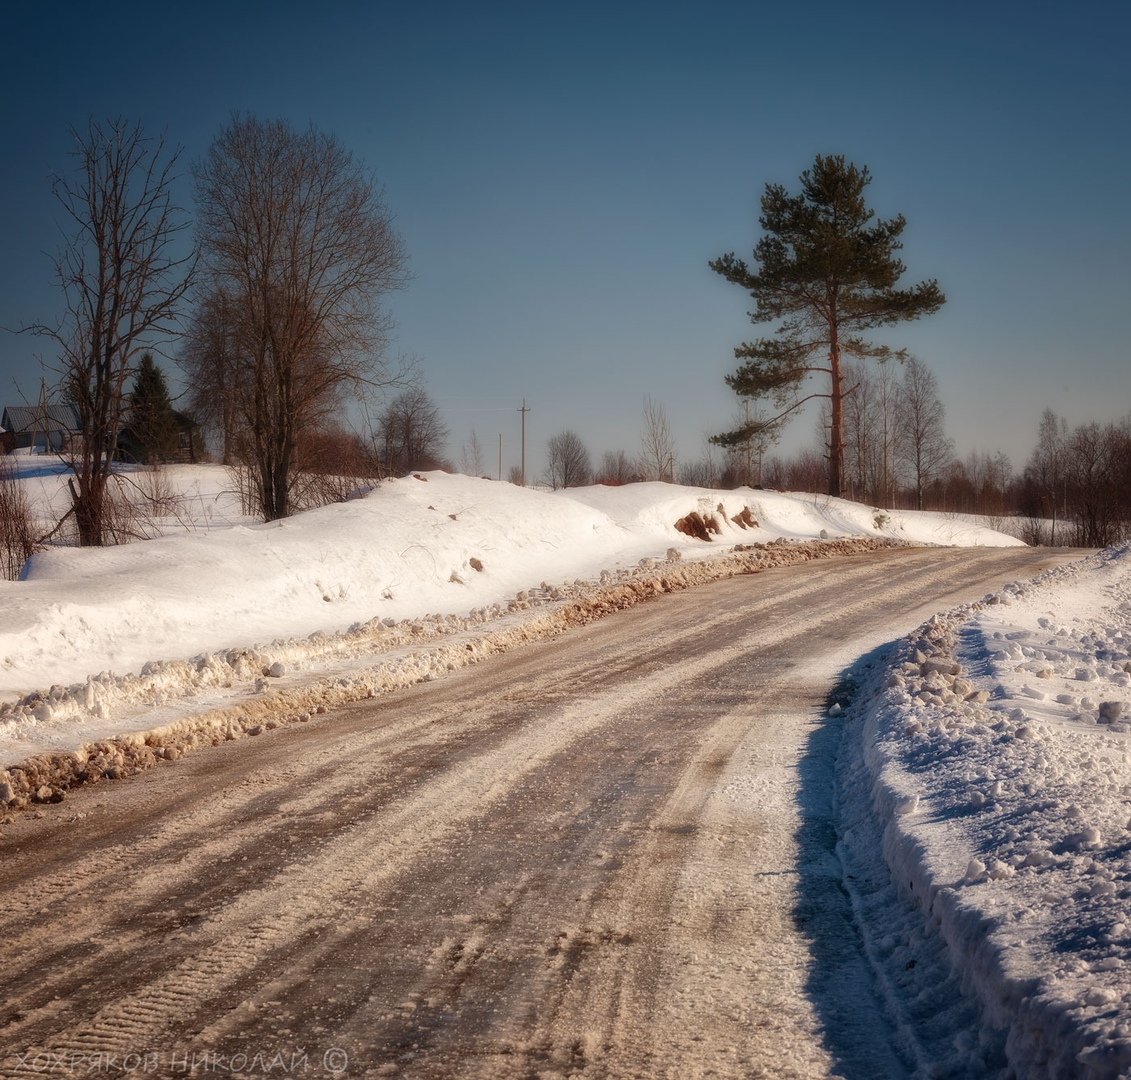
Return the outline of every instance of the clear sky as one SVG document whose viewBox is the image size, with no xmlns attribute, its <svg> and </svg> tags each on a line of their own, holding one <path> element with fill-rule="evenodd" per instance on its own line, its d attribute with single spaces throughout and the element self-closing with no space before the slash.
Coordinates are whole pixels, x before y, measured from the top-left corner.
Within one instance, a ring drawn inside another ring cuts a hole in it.
<svg viewBox="0 0 1131 1080">
<path fill-rule="evenodd" d="M 61 240 L 50 176 L 70 167 L 68 125 L 123 115 L 183 146 L 186 162 L 199 157 L 235 110 L 331 130 L 378 175 L 411 259 L 413 282 L 391 298 L 398 353 L 415 355 L 452 432 L 451 456 L 475 427 L 492 463 L 501 431 L 506 466 L 518 460 L 518 406 L 525 396 L 533 472 L 548 437 L 569 426 L 581 434 L 595 459 L 606 449 L 638 450 L 644 394 L 667 406 L 683 458 L 699 457 L 706 434 L 728 428 L 738 402 L 723 382 L 735 344 L 760 332 L 746 318 L 750 298 L 708 270 L 706 261 L 730 249 L 748 257 L 757 235 L 757 202 L 766 181 L 792 186 L 817 153 L 841 153 L 872 170 L 871 203 L 882 216 L 905 213 L 906 282 L 936 276 L 949 298 L 941 313 L 887 337 L 908 346 L 936 373 L 959 452 L 1004 450 L 1023 465 L 1046 405 L 1077 423 L 1131 413 L 1131 5 L 1123 2 L 831 3 L 690 2 L 686 3 L 229 3 L 7 4 L 0 36 L 0 326 L 52 319 L 60 311 L 50 261 Z M 47 341 L 0 333 L 0 400 L 36 395 Z M 785 450 L 813 441 L 814 422 L 794 420 Z M 187 177 L 179 196 L 192 205 Z"/>
</svg>

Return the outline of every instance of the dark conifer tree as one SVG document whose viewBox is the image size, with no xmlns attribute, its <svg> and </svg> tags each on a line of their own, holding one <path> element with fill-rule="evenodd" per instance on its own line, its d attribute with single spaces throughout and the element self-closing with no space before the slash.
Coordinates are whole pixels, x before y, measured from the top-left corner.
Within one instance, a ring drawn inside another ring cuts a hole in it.
<svg viewBox="0 0 1131 1080">
<path fill-rule="evenodd" d="M 875 344 L 865 338 L 870 330 L 935 312 L 946 300 L 934 279 L 903 289 L 894 287 L 906 268 L 896 255 L 905 223 L 903 216 L 877 220 L 864 201 L 864 190 L 871 178 L 868 170 L 847 162 L 842 156 L 817 156 L 811 169 L 801 173 L 801 194 L 792 195 L 781 185 L 767 184 L 761 200 L 761 236 L 753 252 L 755 271 L 731 252 L 709 263 L 712 269 L 749 292 L 757 305 L 749 316 L 754 324 L 778 322 L 774 335 L 738 346 L 734 355 L 744 363 L 725 380 L 743 399 L 772 398 L 780 412 L 766 423 L 776 423 L 813 398 L 830 399 L 828 492 L 840 495 L 843 469 L 843 397 L 847 393 L 842 376 L 842 357 L 905 358 L 905 351 Z M 714 437 L 717 445 L 739 446 L 757 432 L 746 426 Z M 803 395 L 803 386 L 811 373 L 828 376 L 827 390 Z"/>
<path fill-rule="evenodd" d="M 130 425 L 147 462 L 155 462 L 178 447 L 178 435 L 176 419 L 163 373 L 155 363 L 151 353 L 146 352 L 142 357 L 130 398 Z"/>
</svg>

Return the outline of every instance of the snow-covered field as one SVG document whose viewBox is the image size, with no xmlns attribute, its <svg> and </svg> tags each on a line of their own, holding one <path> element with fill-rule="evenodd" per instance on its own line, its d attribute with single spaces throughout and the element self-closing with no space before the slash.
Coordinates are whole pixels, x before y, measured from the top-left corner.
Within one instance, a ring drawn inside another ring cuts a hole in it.
<svg viewBox="0 0 1131 1080">
<path fill-rule="evenodd" d="M 54 548 L 31 559 L 20 582 L 0 582 L 0 807 L 21 797 L 9 767 L 47 753 L 112 774 L 124 748 L 167 758 L 200 713 L 221 716 L 215 742 L 238 707 L 242 735 L 258 714 L 270 728 L 285 711 L 298 720 L 331 704 L 427 679 L 570 622 L 553 622 L 568 605 L 592 596 L 601 610 L 617 606 L 616 588 L 647 595 L 683 574 L 682 584 L 730 573 L 725 560 L 804 558 L 849 538 L 961 545 L 1011 545 L 1019 542 L 974 522 L 940 514 L 888 512 L 825 497 L 749 490 L 722 492 L 654 484 L 547 492 L 436 472 L 395 479 L 353 500 L 265 526 L 244 518 L 223 469 L 203 466 L 168 469 L 161 481 L 177 495 L 154 540 L 101 550 Z M 868 954 L 925 1075 L 1119 1076 L 1131 1070 L 1131 552 L 1126 548 L 1101 554 L 936 618 L 883 657 L 858 664 L 839 781 L 845 883 L 866 933 Z M 22 478 L 45 519 L 65 491 L 60 470 L 23 458 Z M 674 523 L 695 511 L 718 529 L 709 542 L 687 536 Z"/>
<path fill-rule="evenodd" d="M 936 1031 L 947 1045 L 928 1046 L 925 1057 L 951 1075 L 1013 1074 L 1029 1077 L 1113 1077 L 1131 1074 L 1131 548 L 1125 546 L 1052 571 L 1035 583 L 1013 585 L 985 601 L 938 616 L 869 676 L 855 706 L 861 741 L 842 763 L 841 786 L 845 825 L 842 849 L 863 923 L 878 928 L 870 944 L 877 968 L 888 972 L 893 1004 L 913 1030 Z M 958 990 L 964 988 L 983 1009 L 976 1029 L 958 1015 L 972 1004 Z M 880 844 L 886 866 L 875 866 Z"/>
</svg>

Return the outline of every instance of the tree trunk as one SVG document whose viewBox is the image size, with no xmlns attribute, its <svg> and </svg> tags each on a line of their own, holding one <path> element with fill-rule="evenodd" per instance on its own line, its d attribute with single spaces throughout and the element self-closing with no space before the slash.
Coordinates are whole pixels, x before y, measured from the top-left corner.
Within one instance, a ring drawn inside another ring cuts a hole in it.
<svg viewBox="0 0 1131 1080">
<path fill-rule="evenodd" d="M 829 323 L 830 333 L 829 359 L 831 376 L 829 456 L 828 473 L 828 495 L 840 498 L 842 488 L 843 460 L 844 455 L 843 440 L 843 412 L 842 379 L 838 330 L 834 311 Z"/>
<path fill-rule="evenodd" d="M 915 468 L 916 474 L 916 506 L 919 511 L 924 510 L 924 476 L 923 451 L 921 443 L 917 435 Z"/>
<path fill-rule="evenodd" d="M 86 482 L 80 477 L 77 489 L 74 480 L 68 480 L 80 546 L 103 546 L 104 541 L 103 528 L 103 505 L 105 490 L 104 480 L 97 475 Z"/>
<path fill-rule="evenodd" d="M 275 466 L 273 480 L 273 496 L 272 519 L 276 520 L 286 518 L 289 514 L 288 482 L 289 468 L 289 463 L 281 460 Z"/>
</svg>

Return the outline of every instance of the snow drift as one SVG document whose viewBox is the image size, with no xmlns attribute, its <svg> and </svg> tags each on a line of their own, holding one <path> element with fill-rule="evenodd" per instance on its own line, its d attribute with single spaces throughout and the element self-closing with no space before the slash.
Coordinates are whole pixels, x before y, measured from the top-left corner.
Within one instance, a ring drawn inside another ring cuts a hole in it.
<svg viewBox="0 0 1131 1080">
<path fill-rule="evenodd" d="M 982 1027 L 931 1056 L 968 1075 L 1007 1073 L 1029 1077 L 1118 1077 L 1131 1070 L 1131 726 L 1131 548 L 1125 547 L 1049 572 L 1033 584 L 1015 584 L 981 602 L 936 617 L 899 646 L 890 662 L 872 675 L 858 705 L 858 757 L 842 774 L 846 862 L 867 868 L 866 813 L 853 803 L 869 790 L 891 882 L 920 915 L 919 926 L 896 933 L 891 904 L 876 903 L 872 949 L 877 966 L 898 969 L 931 949 L 923 936 L 939 938 L 959 986 L 980 1003 Z M 858 907 L 867 908 L 866 890 L 857 887 Z"/>
</svg>

